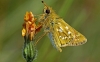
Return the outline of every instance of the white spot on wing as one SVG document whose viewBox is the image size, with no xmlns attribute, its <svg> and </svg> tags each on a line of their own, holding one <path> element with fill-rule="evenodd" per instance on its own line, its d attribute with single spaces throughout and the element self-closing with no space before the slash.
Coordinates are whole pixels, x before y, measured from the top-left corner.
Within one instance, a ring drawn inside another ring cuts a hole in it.
<svg viewBox="0 0 100 62">
<path fill-rule="evenodd" d="M 57 30 L 60 32 L 63 32 L 63 29 L 61 27 Z"/>
<path fill-rule="evenodd" d="M 59 36 L 60 39 L 62 36 Z"/>
<path fill-rule="evenodd" d="M 62 32 L 64 31 L 61 29 L 56 29 L 57 31 Z"/>
<path fill-rule="evenodd" d="M 68 37 L 62 37 L 63 40 L 67 38 Z"/>
<path fill-rule="evenodd" d="M 67 38 L 66 36 L 65 39 Z"/>
<path fill-rule="evenodd" d="M 60 23 L 57 24 L 62 25 Z"/>
<path fill-rule="evenodd" d="M 63 30 L 61 26 L 60 29 L 62 29 Z"/>
<path fill-rule="evenodd" d="M 63 44 L 62 47 L 68 46 L 67 45 L 67 44 Z"/>
<path fill-rule="evenodd" d="M 62 37 L 63 41 L 65 38 L 66 37 Z"/>
<path fill-rule="evenodd" d="M 68 34 L 71 34 L 70 30 L 69 32 L 68 30 Z"/>
<path fill-rule="evenodd" d="M 65 28 L 68 29 L 67 25 Z"/>
</svg>

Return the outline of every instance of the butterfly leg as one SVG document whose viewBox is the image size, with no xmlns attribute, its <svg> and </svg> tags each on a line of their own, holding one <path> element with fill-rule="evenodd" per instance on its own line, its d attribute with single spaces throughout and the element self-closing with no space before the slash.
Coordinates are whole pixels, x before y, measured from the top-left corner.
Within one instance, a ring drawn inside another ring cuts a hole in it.
<svg viewBox="0 0 100 62">
<path fill-rule="evenodd" d="M 47 33 L 42 34 L 44 35 L 39 36 L 37 42 L 36 40 L 35 46 L 36 46 L 38 42 L 41 38 L 47 34 Z"/>
</svg>

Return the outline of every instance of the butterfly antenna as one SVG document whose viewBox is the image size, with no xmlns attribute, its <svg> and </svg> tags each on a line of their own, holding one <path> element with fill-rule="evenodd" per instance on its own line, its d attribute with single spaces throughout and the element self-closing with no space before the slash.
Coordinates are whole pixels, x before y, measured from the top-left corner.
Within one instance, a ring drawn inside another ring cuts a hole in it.
<svg viewBox="0 0 100 62">
<path fill-rule="evenodd" d="M 47 7 L 48 7 L 44 1 L 40 1 Z"/>
</svg>

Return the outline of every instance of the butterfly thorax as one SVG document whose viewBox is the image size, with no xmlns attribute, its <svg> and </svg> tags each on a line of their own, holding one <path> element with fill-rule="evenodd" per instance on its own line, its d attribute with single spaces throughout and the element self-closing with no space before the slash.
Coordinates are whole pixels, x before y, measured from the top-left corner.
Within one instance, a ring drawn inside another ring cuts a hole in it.
<svg viewBox="0 0 100 62">
<path fill-rule="evenodd" d="M 54 11 L 49 14 L 45 14 L 47 13 L 42 14 L 41 19 L 40 17 L 40 22 L 43 26 L 45 32 L 49 32 L 52 28 L 50 27 L 54 25 L 54 23 L 56 23 L 55 19 L 60 17 L 56 15 Z"/>
</svg>

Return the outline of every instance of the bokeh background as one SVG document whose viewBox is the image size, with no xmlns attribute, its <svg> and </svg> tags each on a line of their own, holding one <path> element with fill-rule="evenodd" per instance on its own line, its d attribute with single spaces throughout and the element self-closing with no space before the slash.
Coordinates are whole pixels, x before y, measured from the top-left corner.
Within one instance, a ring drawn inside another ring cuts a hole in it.
<svg viewBox="0 0 100 62">
<path fill-rule="evenodd" d="M 36 59 L 32 62 L 100 62 L 100 0 L 44 0 L 47 4 L 53 8 L 58 15 L 62 18 L 69 24 L 73 27 L 80 32 L 85 35 L 88 40 L 89 41 L 85 44 L 81 46 L 73 47 L 69 47 L 61 48 L 64 50 L 61 53 L 54 48 L 53 47 L 50 42 L 50 39 L 46 36 L 45 36 L 38 42 L 37 47 L 38 52 L 37 59 Z M 22 25 L 24 20 L 23 19 L 26 12 L 27 11 L 31 11 L 36 15 L 42 14 L 43 12 L 43 5 L 41 2 L 41 0 L 0 0 L 0 62 L 26 62 L 22 55 L 22 51 L 24 40 L 22 36 L 21 35 Z M 42 34 L 44 30 L 40 30 L 42 31 L 40 34 Z"/>
</svg>

